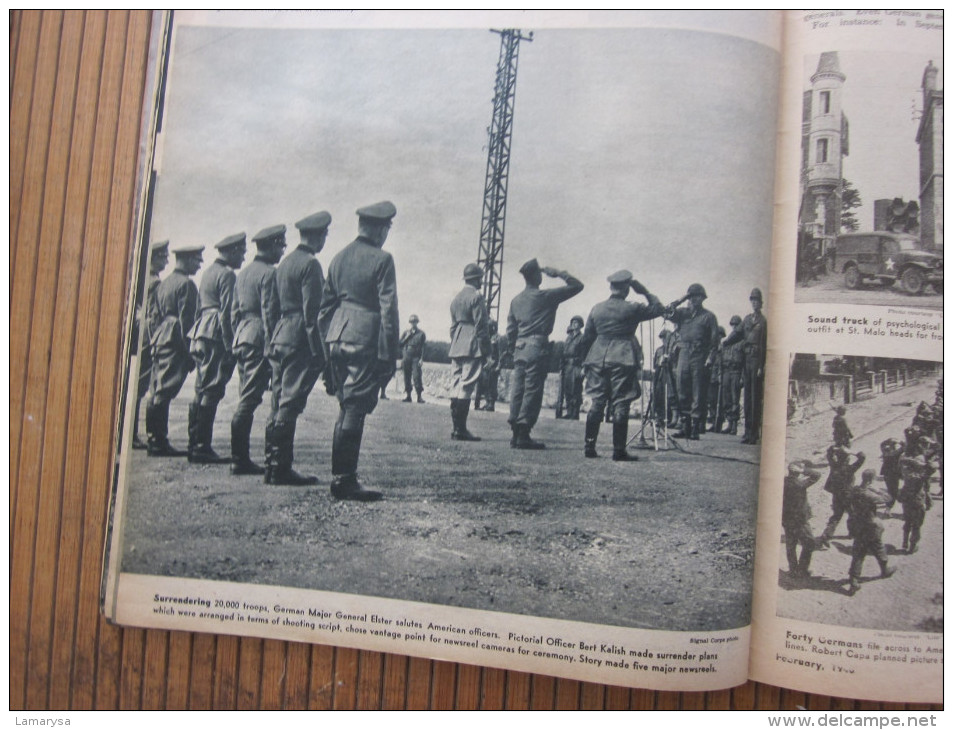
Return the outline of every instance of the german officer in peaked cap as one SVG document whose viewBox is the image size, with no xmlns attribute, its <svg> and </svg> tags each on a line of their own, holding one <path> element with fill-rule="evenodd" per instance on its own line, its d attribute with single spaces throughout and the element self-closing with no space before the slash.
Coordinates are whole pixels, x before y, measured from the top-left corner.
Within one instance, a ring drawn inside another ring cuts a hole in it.
<svg viewBox="0 0 953 730">
<path fill-rule="evenodd" d="M 253 237 L 258 250 L 254 259 L 238 273 L 230 316 L 234 334 L 233 353 L 236 358 L 239 376 L 239 399 L 231 421 L 231 473 L 237 475 L 262 475 L 266 469 L 252 461 L 250 454 L 250 435 L 256 409 L 261 403 L 271 378 L 271 367 L 267 359 L 267 351 L 280 316 L 275 267 L 285 249 L 284 226 L 277 226 L 265 230 Z"/>
<path fill-rule="evenodd" d="M 452 301 L 450 307 L 451 322 L 449 356 L 452 362 L 451 401 L 451 413 L 453 428 L 450 439 L 462 441 L 480 441 L 467 428 L 467 421 L 473 395 L 481 377 L 484 361 L 490 350 L 488 323 L 489 319 L 484 298 L 480 291 L 484 275 L 483 269 L 475 263 L 466 264 L 463 274 L 465 285 Z"/>
<path fill-rule="evenodd" d="M 338 500 L 373 501 L 381 498 L 381 493 L 363 488 L 356 476 L 365 419 L 376 408 L 381 385 L 390 381 L 396 371 L 399 342 L 399 318 L 394 261 L 391 255 L 382 250 L 397 209 L 389 200 L 357 209 L 359 236 L 335 256 L 330 264 L 319 320 L 320 329 L 328 349 L 327 386 L 338 398 L 340 411 L 333 431 L 331 495 Z"/>
<path fill-rule="evenodd" d="M 641 396 L 641 346 L 634 335 L 639 323 L 661 316 L 665 307 L 627 270 L 621 270 L 609 276 L 610 297 L 593 308 L 588 317 L 581 345 L 582 350 L 587 353 L 583 362 L 586 372 L 586 391 L 593 401 L 586 422 L 584 455 L 589 458 L 597 457 L 596 442 L 607 405 L 611 403 L 613 427 L 613 461 L 634 461 L 638 459 L 626 451 L 630 402 Z M 646 297 L 648 305 L 625 301 L 630 290 Z"/>
<path fill-rule="evenodd" d="M 519 269 L 526 283 L 525 289 L 512 300 L 508 314 L 506 336 L 507 347 L 513 358 L 514 366 L 510 397 L 510 411 L 509 422 L 513 430 L 511 447 L 521 449 L 544 449 L 546 444 L 531 439 L 530 433 L 538 418 L 541 406 L 547 370 L 549 347 L 549 337 L 553 329 L 558 305 L 576 295 L 583 289 L 583 283 L 565 271 L 559 271 L 551 267 L 541 267 L 535 258 L 524 263 Z M 565 286 L 544 289 L 540 288 L 543 274 L 564 280 Z"/>
<path fill-rule="evenodd" d="M 173 448 L 168 440 L 168 423 L 170 403 L 180 391 L 188 374 L 194 367 L 186 335 L 195 323 L 199 299 L 197 287 L 191 278 L 201 268 L 204 246 L 180 246 L 173 250 L 176 261 L 174 270 L 157 285 L 155 292 L 157 325 L 151 334 L 152 364 L 151 396 L 146 409 L 146 423 L 148 438 L 148 455 L 153 456 L 185 456 L 188 452 Z"/>
<path fill-rule="evenodd" d="M 764 382 L 764 371 L 766 359 L 767 321 L 761 311 L 763 304 L 763 297 L 760 289 L 754 287 L 749 298 L 753 312 L 744 318 L 741 328 L 732 332 L 725 340 L 725 344 L 744 342 L 744 404 L 745 426 L 742 443 L 757 444 L 760 440 Z"/>
<path fill-rule="evenodd" d="M 133 341 L 138 343 L 141 333 L 141 345 L 138 364 L 139 372 L 132 439 L 132 449 L 147 449 L 147 444 L 140 440 L 138 426 L 141 400 L 146 396 L 151 382 L 152 360 L 151 335 L 160 322 L 157 308 L 155 294 L 160 281 L 160 274 L 166 267 L 169 261 L 169 240 L 162 240 L 151 244 L 149 248 L 150 252 L 149 271 L 145 287 L 144 295 L 139 305 L 137 325 L 142 331 L 134 333 Z"/>
<path fill-rule="evenodd" d="M 702 429 L 706 407 L 709 375 L 714 349 L 718 345 L 717 336 L 718 325 L 716 316 L 701 305 L 708 295 L 701 284 L 695 283 L 690 286 L 685 296 L 668 306 L 663 316 L 676 325 L 679 339 L 680 349 L 677 367 L 677 386 L 680 403 L 681 427 L 673 436 L 677 438 L 686 438 L 697 440 Z M 685 307 L 678 306 L 687 300 L 691 303 Z"/>
<path fill-rule="evenodd" d="M 190 353 L 196 365 L 195 394 L 189 409 L 189 436 L 188 457 L 190 462 L 211 464 L 228 463 L 231 458 L 219 456 L 212 448 L 213 427 L 218 404 L 224 396 L 226 386 L 232 375 L 236 363 L 232 354 L 233 335 L 231 314 L 236 276 L 234 271 L 241 267 L 246 251 L 246 237 L 244 232 L 227 237 L 215 245 L 218 254 L 215 260 L 204 272 L 199 287 L 199 314 L 188 335 L 190 342 Z"/>
<path fill-rule="evenodd" d="M 302 241 L 279 265 L 276 272 L 276 282 L 281 315 L 271 342 L 269 357 L 273 373 L 271 418 L 266 427 L 266 464 L 265 483 L 276 485 L 306 486 L 318 483 L 316 476 L 298 474 L 293 468 L 293 449 L 297 418 L 304 410 L 308 397 L 325 365 L 325 352 L 318 329 L 318 319 L 324 288 L 324 272 L 315 255 L 323 251 L 332 215 L 322 210 L 295 223 Z"/>
</svg>

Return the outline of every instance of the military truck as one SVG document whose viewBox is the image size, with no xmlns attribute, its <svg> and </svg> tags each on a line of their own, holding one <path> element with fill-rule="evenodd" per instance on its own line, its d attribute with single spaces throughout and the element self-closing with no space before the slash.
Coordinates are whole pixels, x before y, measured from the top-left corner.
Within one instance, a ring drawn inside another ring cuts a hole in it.
<svg viewBox="0 0 953 730">
<path fill-rule="evenodd" d="M 849 289 L 857 289 L 867 284 L 890 286 L 899 281 L 903 291 L 913 295 L 921 293 L 927 284 L 933 284 L 938 292 L 941 288 L 943 279 L 943 255 L 923 249 L 918 238 L 909 234 L 886 231 L 874 231 L 844 234 L 837 237 L 835 259 L 835 272 L 843 273 L 845 286 Z"/>
</svg>

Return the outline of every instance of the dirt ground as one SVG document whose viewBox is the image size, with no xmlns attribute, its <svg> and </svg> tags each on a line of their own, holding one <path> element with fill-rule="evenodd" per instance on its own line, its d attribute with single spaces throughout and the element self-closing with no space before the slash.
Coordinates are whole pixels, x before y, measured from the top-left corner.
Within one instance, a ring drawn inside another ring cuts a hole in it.
<svg viewBox="0 0 953 730">
<path fill-rule="evenodd" d="M 848 289 L 844 283 L 843 273 L 828 273 L 807 285 L 798 284 L 795 290 L 795 301 L 799 303 L 829 303 L 867 305 L 871 304 L 884 305 L 905 306 L 940 310 L 943 306 L 942 285 L 925 285 L 923 292 L 917 295 L 911 295 L 903 291 L 901 286 L 898 282 L 888 288 L 874 284 L 868 284 L 854 290 Z"/>
<path fill-rule="evenodd" d="M 505 411 L 470 413 L 469 429 L 484 439 L 478 443 L 451 442 L 448 401 L 407 404 L 394 399 L 383 401 L 367 420 L 360 466 L 362 482 L 386 495 L 380 503 L 341 503 L 330 499 L 330 439 L 337 402 L 316 389 L 299 423 L 295 454 L 297 470 L 318 475 L 322 483 L 310 488 L 265 486 L 259 477 L 231 477 L 226 466 L 189 465 L 185 459 L 149 458 L 141 450 L 132 453 L 123 548 L 124 572 L 309 588 L 632 627 L 678 630 L 712 630 L 745 626 L 749 621 L 759 448 L 740 444 L 739 437 L 713 434 L 660 451 L 638 449 L 638 422 L 633 421 L 630 433 L 639 463 L 611 461 L 611 425 L 604 426 L 599 443 L 600 459 L 582 458 L 584 422 L 557 420 L 545 408 L 533 435 L 549 445 L 544 452 L 511 450 Z M 185 447 L 187 403 L 191 390 L 189 381 L 172 408 L 170 438 L 178 447 Z M 228 454 L 228 423 L 235 400 L 234 382 L 218 412 L 214 447 Z M 262 460 L 265 405 L 256 416 L 252 445 L 256 460 Z"/>
<path fill-rule="evenodd" d="M 847 574 L 851 559 L 851 541 L 847 535 L 846 518 L 841 522 L 829 549 L 814 553 L 811 565 L 812 577 L 801 580 L 791 579 L 788 574 L 783 539 L 780 548 L 778 614 L 787 617 L 830 624 L 887 630 L 941 632 L 943 623 L 943 498 L 939 494 L 939 477 L 935 475 L 931 483 L 934 507 L 926 514 L 919 551 L 909 556 L 902 548 L 902 509 L 898 503 L 882 521 L 884 529 L 883 538 L 890 565 L 897 567 L 897 574 L 883 581 L 876 560 L 871 556 L 865 560 L 861 589 L 854 597 L 847 594 Z M 903 438 L 903 431 L 911 422 L 920 400 L 933 404 L 936 381 L 932 379 L 913 386 L 849 405 L 846 417 L 854 436 L 851 452 L 864 452 L 866 461 L 857 474 L 869 467 L 879 473 L 874 486 L 885 492 L 885 486 L 879 474 L 881 464 L 879 444 L 888 437 Z M 824 452 L 831 442 L 833 411 L 817 409 L 789 427 L 786 454 L 787 461 L 807 458 L 820 467 L 821 479 L 808 491 L 813 514 L 812 529 L 816 536 L 822 532 L 831 513 L 831 495 L 822 488 L 828 473 Z"/>
</svg>

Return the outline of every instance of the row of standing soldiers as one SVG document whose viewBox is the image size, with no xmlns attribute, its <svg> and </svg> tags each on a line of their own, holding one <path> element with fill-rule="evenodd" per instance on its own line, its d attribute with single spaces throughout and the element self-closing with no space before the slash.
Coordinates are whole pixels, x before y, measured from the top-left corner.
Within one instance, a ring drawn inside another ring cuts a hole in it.
<svg viewBox="0 0 953 730">
<path fill-rule="evenodd" d="M 851 596 L 859 590 L 864 560 L 869 555 L 876 559 L 884 578 L 894 575 L 895 569 L 889 565 L 882 537 L 883 527 L 878 517 L 878 509 L 884 505 L 883 517 L 889 517 L 896 502 L 902 505 L 902 549 L 909 554 L 917 552 L 925 515 L 932 505 L 929 485 L 932 475 L 939 470 L 942 490 L 942 380 L 934 406 L 922 401 L 903 439 L 889 438 L 880 443 L 882 465 L 880 471 L 886 487 L 886 495 L 873 486 L 877 473 L 874 469 L 863 470 L 859 483 L 855 483 L 855 476 L 867 459 L 863 451 L 853 454 L 849 451 L 853 435 L 846 420 L 846 407 L 839 406 L 832 424 L 833 442 L 825 452 L 830 474 L 823 488 L 831 494 L 831 514 L 821 535 L 815 537 L 809 527 L 812 514 L 806 490 L 820 479 L 821 475 L 810 462 L 797 461 L 790 463 L 784 483 L 782 518 L 790 576 L 807 579 L 813 551 L 828 548 L 838 526 L 846 514 L 848 535 L 852 538 L 851 561 L 848 571 L 848 592 Z"/>
<path fill-rule="evenodd" d="M 196 287 L 191 278 L 202 266 L 203 246 L 183 246 L 174 250 L 175 270 L 160 281 L 159 274 L 168 262 L 168 241 L 151 246 L 150 274 L 146 294 L 139 399 L 146 398 L 147 445 L 134 434 L 134 446 L 147 448 L 150 456 L 187 456 L 193 464 L 230 463 L 232 474 L 263 475 L 266 484 L 308 485 L 317 483 L 317 477 L 301 475 L 292 468 L 296 423 L 317 380 L 323 372 L 325 388 L 339 400 L 339 414 L 333 429 L 331 494 L 336 498 L 363 501 L 379 500 L 380 493 L 364 489 L 356 477 L 365 416 L 375 409 L 380 386 L 393 376 L 398 346 L 396 280 L 392 256 L 381 250 L 397 211 L 387 200 L 358 210 L 358 237 L 333 258 L 326 278 L 316 256 L 325 245 L 332 216 L 324 210 L 296 222 L 302 242 L 282 260 L 286 245 L 284 224 L 266 228 L 253 237 L 258 255 L 242 269 L 247 246 L 245 234 L 231 235 L 215 245 L 217 256 Z M 212 430 L 217 409 L 236 366 L 239 374 L 239 400 L 231 421 L 231 456 L 222 458 L 212 448 Z M 169 407 L 191 370 L 195 370 L 195 395 L 189 407 L 188 451 L 176 450 L 168 440 Z M 251 460 L 249 443 L 254 414 L 270 384 L 272 398 L 265 433 L 265 467 Z"/>
</svg>

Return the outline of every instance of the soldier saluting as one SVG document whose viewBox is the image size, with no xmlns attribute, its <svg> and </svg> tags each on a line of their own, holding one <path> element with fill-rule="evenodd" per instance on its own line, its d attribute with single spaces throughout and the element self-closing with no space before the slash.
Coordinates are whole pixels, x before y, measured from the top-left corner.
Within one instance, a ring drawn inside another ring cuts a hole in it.
<svg viewBox="0 0 953 730">
<path fill-rule="evenodd" d="M 704 414 L 713 351 L 717 343 L 718 322 L 716 316 L 701 305 L 707 296 L 703 285 L 696 283 L 689 287 L 686 295 L 668 307 L 662 316 L 676 324 L 680 347 L 677 369 L 677 386 L 680 404 L 681 426 L 673 437 L 698 440 Z M 679 307 L 687 299 L 690 306 Z"/>
<path fill-rule="evenodd" d="M 201 268 L 204 246 L 183 246 L 172 250 L 176 260 L 175 268 L 156 288 L 155 299 L 158 324 L 152 334 L 151 342 L 153 362 L 152 371 L 151 397 L 146 409 L 146 423 L 148 438 L 148 455 L 153 456 L 185 456 L 187 452 L 172 447 L 168 440 L 168 424 L 170 403 L 180 391 L 188 374 L 194 367 L 186 336 L 194 324 L 198 305 L 198 290 L 191 278 Z"/>
<path fill-rule="evenodd" d="M 325 354 L 318 328 L 318 317 L 322 301 L 325 280 L 322 267 L 315 256 L 324 248 L 331 219 L 329 212 L 321 211 L 296 222 L 302 241 L 279 265 L 275 274 L 281 314 L 269 351 L 269 358 L 272 368 L 272 420 L 266 429 L 266 462 L 265 483 L 276 485 L 306 486 L 318 483 L 317 476 L 301 475 L 293 469 L 293 449 L 297 418 L 304 410 L 308 398 L 325 364 Z M 280 226 L 280 236 L 284 236 L 284 226 Z"/>
<path fill-rule="evenodd" d="M 233 337 L 231 314 L 236 276 L 234 271 L 241 267 L 246 251 L 246 237 L 243 232 L 226 237 L 214 246 L 220 253 L 204 273 L 198 288 L 200 312 L 188 335 L 191 342 L 189 351 L 196 365 L 195 396 L 189 408 L 189 436 L 188 457 L 190 462 L 208 464 L 228 463 L 231 458 L 219 456 L 212 448 L 213 427 L 218 404 L 224 396 L 226 386 L 234 371 L 235 361 L 232 353 Z"/>
<path fill-rule="evenodd" d="M 583 364 L 586 371 L 586 391 L 592 401 L 586 422 L 584 455 L 589 458 L 597 457 L 596 442 L 606 406 L 611 403 L 613 426 L 613 461 L 636 461 L 637 457 L 626 452 L 630 403 L 641 396 L 641 346 L 634 336 L 639 323 L 662 315 L 665 306 L 626 270 L 621 270 L 608 277 L 611 293 L 609 299 L 596 305 L 588 315 L 581 347 L 587 353 Z M 646 297 L 648 305 L 625 301 L 630 290 Z"/>
<path fill-rule="evenodd" d="M 584 284 L 567 272 L 540 266 L 535 258 L 521 265 L 520 271 L 527 285 L 511 302 L 507 323 L 506 340 L 514 365 L 510 398 L 511 403 L 509 421 L 513 431 L 511 447 L 521 449 L 544 449 L 545 444 L 530 439 L 530 433 L 539 416 L 548 364 L 549 336 L 552 332 L 558 305 L 578 294 L 583 288 Z M 542 274 L 564 280 L 565 286 L 541 290 Z"/>
<path fill-rule="evenodd" d="M 399 344 L 399 319 L 394 261 L 391 255 L 381 250 L 387 238 L 397 208 L 389 200 L 357 209 L 359 236 L 336 255 L 330 264 L 319 320 L 320 329 L 328 349 L 327 386 L 338 398 L 340 409 L 335 425 L 332 449 L 332 496 L 338 500 L 375 501 L 382 497 L 379 492 L 363 488 L 356 476 L 365 419 L 376 408 L 380 389 L 394 375 Z"/>
<path fill-rule="evenodd" d="M 280 315 L 275 268 L 285 248 L 284 235 L 268 235 L 268 228 L 253 237 L 258 252 L 254 259 L 237 274 L 231 314 L 232 328 L 234 332 L 233 353 L 236 359 L 239 375 L 239 398 L 231 423 L 231 450 L 232 460 L 231 473 L 237 475 L 262 475 L 266 470 L 252 461 L 250 455 L 250 435 L 256 408 L 260 405 L 271 378 L 271 367 L 266 357 L 266 349 L 272 338 Z"/>
</svg>

